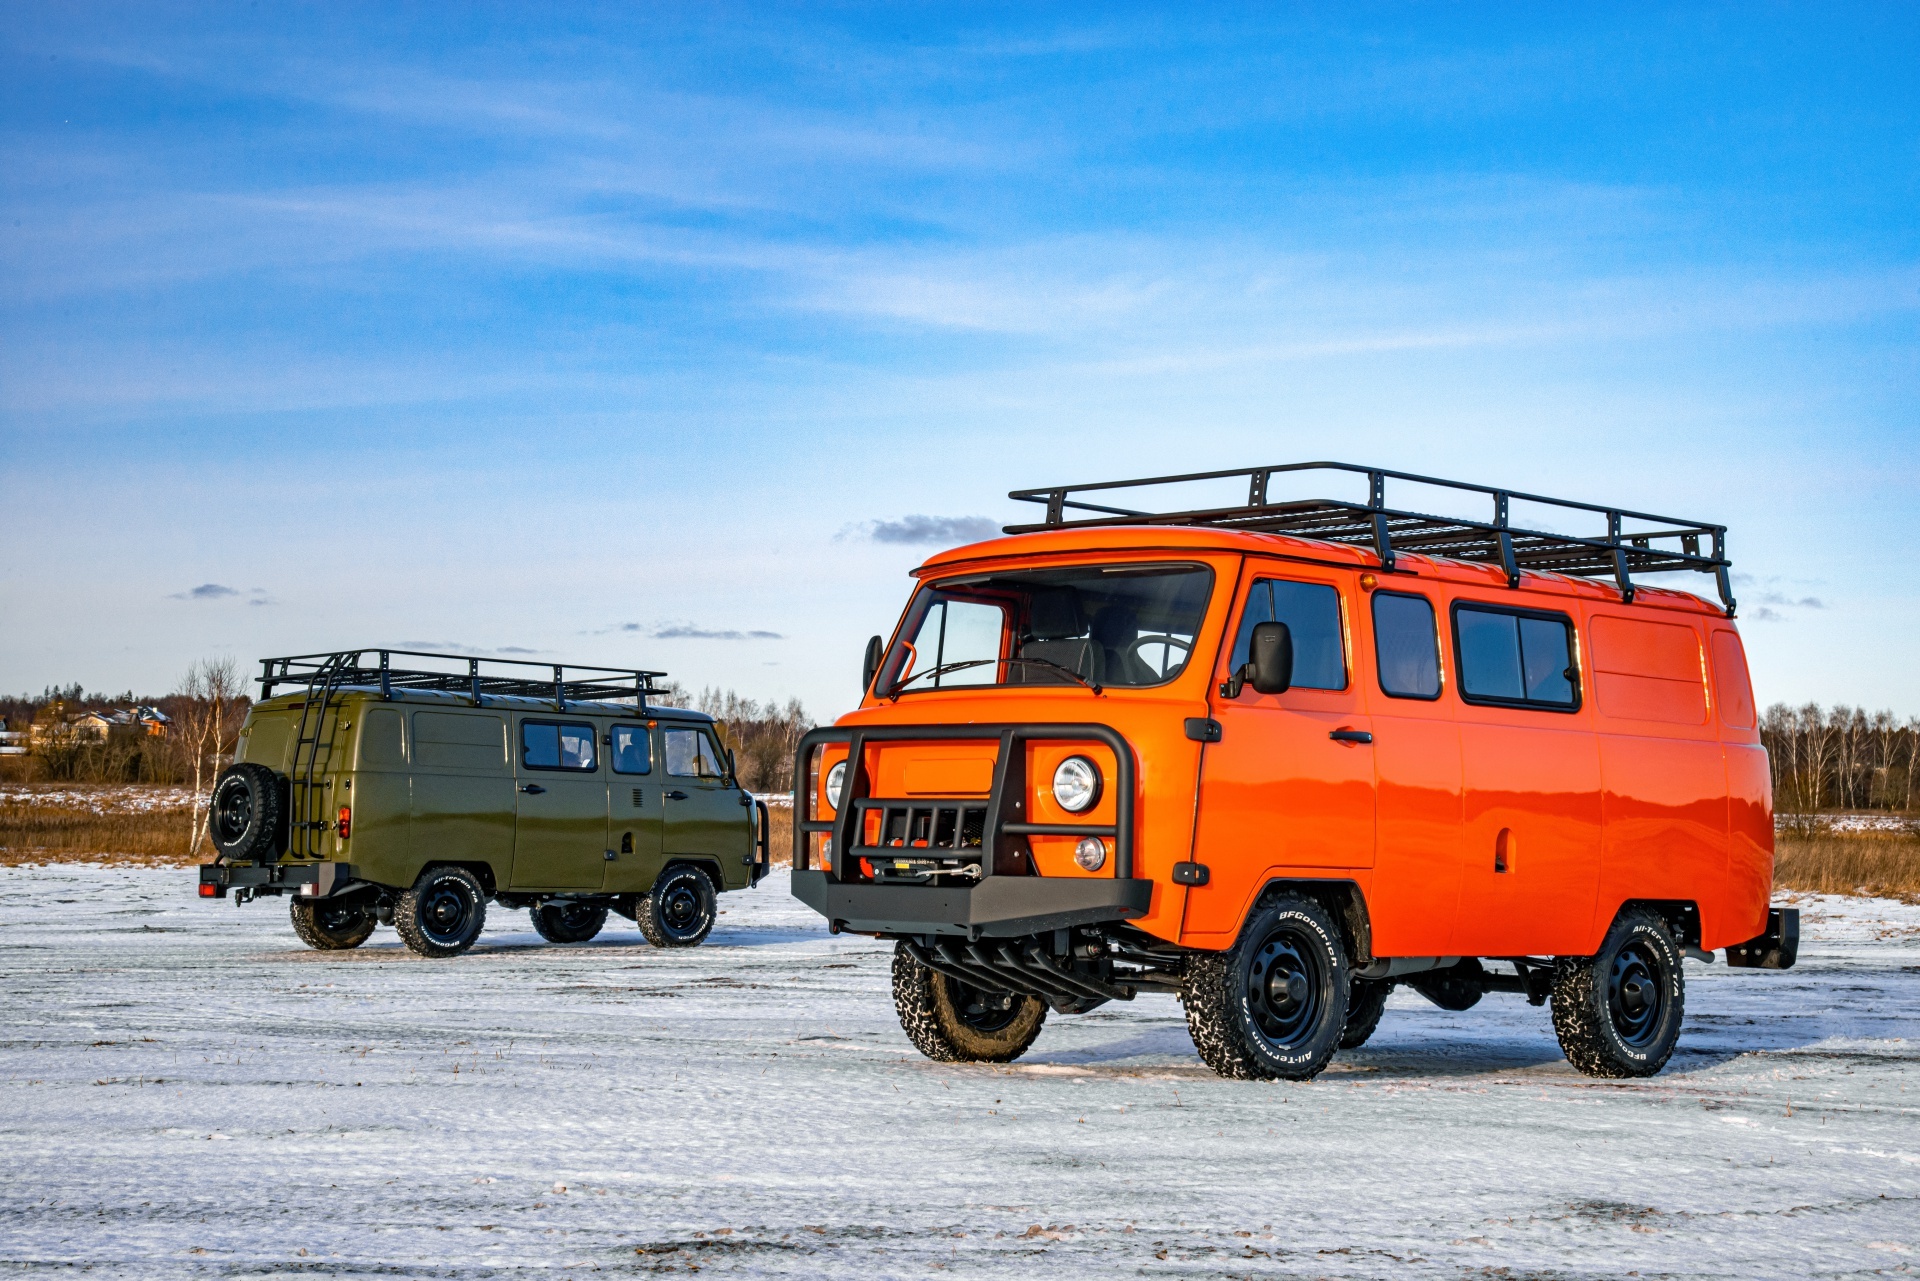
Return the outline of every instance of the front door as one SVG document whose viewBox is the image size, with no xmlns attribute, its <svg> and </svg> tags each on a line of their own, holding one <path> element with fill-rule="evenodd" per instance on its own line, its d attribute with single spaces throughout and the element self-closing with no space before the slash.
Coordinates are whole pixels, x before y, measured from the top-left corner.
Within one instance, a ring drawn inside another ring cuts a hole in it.
<svg viewBox="0 0 1920 1281">
<path fill-rule="evenodd" d="M 604 889 L 609 892 L 645 892 L 651 888 L 663 864 L 662 837 L 666 783 L 655 759 L 650 724 L 637 722 L 615 723 L 603 739 L 612 776 L 609 784 L 608 845 Z"/>
<path fill-rule="evenodd" d="M 1248 563 L 1233 644 L 1216 673 L 1212 715 L 1221 727 L 1220 738 L 1204 747 L 1194 860 L 1208 867 L 1208 883 L 1189 892 L 1182 942 L 1219 946 L 1230 943 L 1267 874 L 1285 869 L 1370 868 L 1374 859 L 1375 773 L 1370 721 L 1349 661 L 1347 609 L 1341 577 L 1286 565 Z M 1232 699 L 1217 686 L 1246 663 L 1254 624 L 1268 621 L 1286 622 L 1293 638 L 1295 658 L 1292 688 L 1279 695 L 1262 695 L 1248 683 Z"/>
<path fill-rule="evenodd" d="M 662 733 L 665 770 L 665 825 L 662 844 L 666 858 L 689 857 L 718 864 L 726 877 L 737 878 L 741 875 L 741 859 L 751 853 L 751 817 L 744 792 L 730 783 L 719 744 L 707 728 L 667 726 Z"/>
<path fill-rule="evenodd" d="M 528 717 L 517 724 L 516 821 L 512 885 L 514 889 L 600 890 L 605 874 L 608 826 L 608 782 L 600 767 L 596 727 L 590 722 Z"/>
</svg>

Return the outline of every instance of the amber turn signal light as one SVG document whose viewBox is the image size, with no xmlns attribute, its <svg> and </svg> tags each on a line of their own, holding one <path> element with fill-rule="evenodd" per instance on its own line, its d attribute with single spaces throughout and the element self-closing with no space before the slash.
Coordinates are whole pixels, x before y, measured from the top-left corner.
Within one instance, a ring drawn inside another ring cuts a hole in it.
<svg viewBox="0 0 1920 1281">
<path fill-rule="evenodd" d="M 349 838 L 351 829 L 351 811 L 349 806 L 340 806 L 336 828 L 339 838 L 344 840 Z"/>
</svg>

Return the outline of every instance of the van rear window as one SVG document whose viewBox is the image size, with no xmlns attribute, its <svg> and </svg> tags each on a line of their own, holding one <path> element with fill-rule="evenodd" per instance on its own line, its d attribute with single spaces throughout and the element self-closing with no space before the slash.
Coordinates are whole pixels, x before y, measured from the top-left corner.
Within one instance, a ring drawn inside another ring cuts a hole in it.
<svg viewBox="0 0 1920 1281">
<path fill-rule="evenodd" d="M 596 768 L 594 727 L 589 724 L 580 724 L 526 721 L 522 725 L 522 764 L 529 768 L 592 771 Z"/>
<path fill-rule="evenodd" d="M 1440 695 L 1441 685 L 1436 618 L 1431 602 L 1423 596 L 1376 591 L 1372 601 L 1378 672 L 1381 688 L 1388 696 L 1434 700 Z"/>
<path fill-rule="evenodd" d="M 1578 706 L 1578 680 L 1574 669 L 1571 621 L 1564 615 L 1521 611 L 1462 603 L 1455 606 L 1454 621 L 1461 693 L 1466 700 L 1556 710 L 1572 710 Z"/>
</svg>

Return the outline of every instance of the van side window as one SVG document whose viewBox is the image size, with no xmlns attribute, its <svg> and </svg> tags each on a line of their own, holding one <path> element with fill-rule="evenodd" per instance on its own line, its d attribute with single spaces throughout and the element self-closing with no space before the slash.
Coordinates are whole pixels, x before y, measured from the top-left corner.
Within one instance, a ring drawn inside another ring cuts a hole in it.
<svg viewBox="0 0 1920 1281">
<path fill-rule="evenodd" d="M 1250 590 L 1233 651 L 1230 671 L 1237 671 L 1248 662 L 1253 628 L 1258 623 L 1272 621 L 1286 623 L 1291 633 L 1294 652 L 1293 688 L 1336 690 L 1347 688 L 1340 608 L 1337 591 L 1331 586 L 1274 579 L 1258 579 Z"/>
<path fill-rule="evenodd" d="M 1565 615 L 1527 612 L 1461 603 L 1454 607 L 1455 638 L 1462 696 L 1469 702 L 1488 702 L 1571 711 L 1578 706 L 1578 690 L 1572 657 L 1571 622 Z"/>
<path fill-rule="evenodd" d="M 709 735 L 698 729 L 668 729 L 665 733 L 665 749 L 667 773 L 675 776 L 717 781 L 725 777 L 725 770 Z"/>
<path fill-rule="evenodd" d="M 522 723 L 522 765 L 530 768 L 581 771 L 593 771 L 596 767 L 594 727 L 589 724 L 577 724 L 527 721 Z"/>
<path fill-rule="evenodd" d="M 1434 700 L 1440 696 L 1441 686 L 1436 620 L 1432 604 L 1426 597 L 1381 591 L 1373 595 L 1372 606 L 1379 680 L 1382 691 L 1391 697 Z"/>
<path fill-rule="evenodd" d="M 615 774 L 640 775 L 650 774 L 651 769 L 651 750 L 649 733 L 643 725 L 616 725 L 611 732 L 611 768 Z"/>
</svg>

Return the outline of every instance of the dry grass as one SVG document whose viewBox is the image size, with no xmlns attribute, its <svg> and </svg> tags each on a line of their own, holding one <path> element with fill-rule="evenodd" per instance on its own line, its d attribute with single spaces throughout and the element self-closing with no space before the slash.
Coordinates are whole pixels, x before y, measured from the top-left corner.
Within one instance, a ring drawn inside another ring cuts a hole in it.
<svg viewBox="0 0 1920 1281">
<path fill-rule="evenodd" d="M 69 861 L 103 861 L 124 865 L 187 866 L 203 861 L 187 853 L 190 818 L 185 810 L 161 809 L 142 812 L 103 812 L 87 806 L 31 803 L 10 799 L 0 802 L 0 866 Z"/>
<path fill-rule="evenodd" d="M 37 788 L 43 799 L 23 801 L 19 791 L 0 797 L 0 866 L 81 861 L 103 861 L 121 865 L 186 866 L 209 860 L 187 854 L 189 811 L 171 806 L 138 809 L 125 803 L 129 788 L 89 788 L 70 786 Z M 791 862 L 792 809 L 785 806 L 770 806 L 770 851 L 774 865 L 785 866 Z"/>
<path fill-rule="evenodd" d="M 1920 901 L 1920 835 L 1913 832 L 1833 832 L 1816 829 L 1808 832 L 1781 832 L 1776 840 L 1775 885 L 1781 889 L 1840 894 L 1864 894 Z"/>
</svg>

